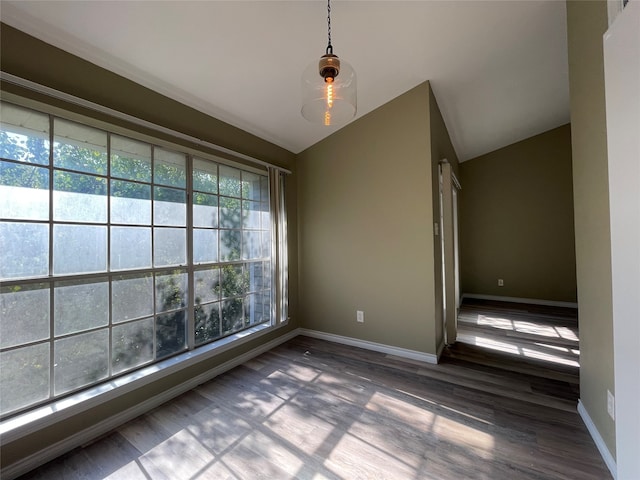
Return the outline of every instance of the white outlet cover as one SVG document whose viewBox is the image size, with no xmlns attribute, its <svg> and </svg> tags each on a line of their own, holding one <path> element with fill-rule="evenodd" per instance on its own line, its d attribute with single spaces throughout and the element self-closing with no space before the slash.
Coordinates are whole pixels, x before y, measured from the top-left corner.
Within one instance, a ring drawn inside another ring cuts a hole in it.
<svg viewBox="0 0 640 480">
<path fill-rule="evenodd" d="M 613 394 L 608 390 L 607 391 L 607 409 L 608 413 L 613 420 L 615 420 L 615 399 Z"/>
</svg>

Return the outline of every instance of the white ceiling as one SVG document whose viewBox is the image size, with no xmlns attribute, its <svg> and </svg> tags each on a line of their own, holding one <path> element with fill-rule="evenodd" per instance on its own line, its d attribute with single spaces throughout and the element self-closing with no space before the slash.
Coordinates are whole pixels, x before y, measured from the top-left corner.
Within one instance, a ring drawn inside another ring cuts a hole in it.
<svg viewBox="0 0 640 480">
<path fill-rule="evenodd" d="M 305 67 L 324 53 L 326 46 L 326 1 L 1 1 L 0 20 L 54 45 L 296 153 L 334 132 L 336 128 L 307 123 L 300 115 L 300 76 Z M 565 2 L 561 0 L 543 1 L 332 1 L 332 38 L 335 53 L 352 64 L 358 76 L 358 118 L 424 81 L 430 80 L 458 156 L 463 161 L 569 122 L 569 102 Z"/>
</svg>

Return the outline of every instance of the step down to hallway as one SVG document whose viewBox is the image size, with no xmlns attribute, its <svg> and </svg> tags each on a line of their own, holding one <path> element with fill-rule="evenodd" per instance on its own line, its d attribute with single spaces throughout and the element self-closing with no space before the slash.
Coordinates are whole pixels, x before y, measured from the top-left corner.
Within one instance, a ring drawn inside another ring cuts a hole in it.
<svg viewBox="0 0 640 480">
<path fill-rule="evenodd" d="M 467 299 L 462 304 L 458 319 L 458 341 L 444 349 L 440 365 L 442 372 L 465 377 L 462 381 L 469 387 L 556 408 L 575 411 L 579 395 L 579 349 L 577 311 L 571 308 L 534 305 L 471 299 Z"/>
</svg>

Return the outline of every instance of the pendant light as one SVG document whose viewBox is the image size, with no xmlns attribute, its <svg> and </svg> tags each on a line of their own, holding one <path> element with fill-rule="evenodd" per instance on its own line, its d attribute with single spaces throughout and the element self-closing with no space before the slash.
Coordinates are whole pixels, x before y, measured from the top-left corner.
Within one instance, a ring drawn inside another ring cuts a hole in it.
<svg viewBox="0 0 640 480">
<path fill-rule="evenodd" d="M 333 53 L 333 47 L 331 41 L 331 11 L 330 0 L 327 0 L 327 9 L 328 43 L 326 52 L 319 60 L 312 63 L 304 70 L 302 77 L 302 108 L 301 112 L 304 118 L 311 122 L 330 126 L 345 123 L 355 117 L 357 106 L 356 76 L 353 67 Z"/>
</svg>

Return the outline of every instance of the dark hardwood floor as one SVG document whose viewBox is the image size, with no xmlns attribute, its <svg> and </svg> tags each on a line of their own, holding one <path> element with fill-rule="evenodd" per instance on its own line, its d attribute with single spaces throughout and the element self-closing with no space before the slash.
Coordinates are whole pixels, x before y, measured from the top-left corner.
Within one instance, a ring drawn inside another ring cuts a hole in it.
<svg viewBox="0 0 640 480">
<path fill-rule="evenodd" d="M 602 480 L 611 477 L 576 410 L 577 372 L 575 365 L 551 362 L 558 365 L 550 369 L 525 353 L 537 332 L 528 330 L 527 315 L 497 306 L 485 310 L 467 303 L 461 312 L 460 331 L 462 342 L 448 349 L 440 365 L 432 365 L 315 339 L 300 336 L 232 370 L 125 425 L 92 444 L 73 451 L 28 474 L 23 479 L 335 479 L 493 479 L 525 480 L 529 479 Z M 551 327 L 543 344 L 578 350 L 556 315 L 542 314 Z M 512 353 L 482 349 L 472 337 L 488 339 L 484 323 L 489 320 L 502 326 L 493 341 L 515 344 Z M 561 357 L 575 361 L 577 357 L 564 351 Z"/>
</svg>

